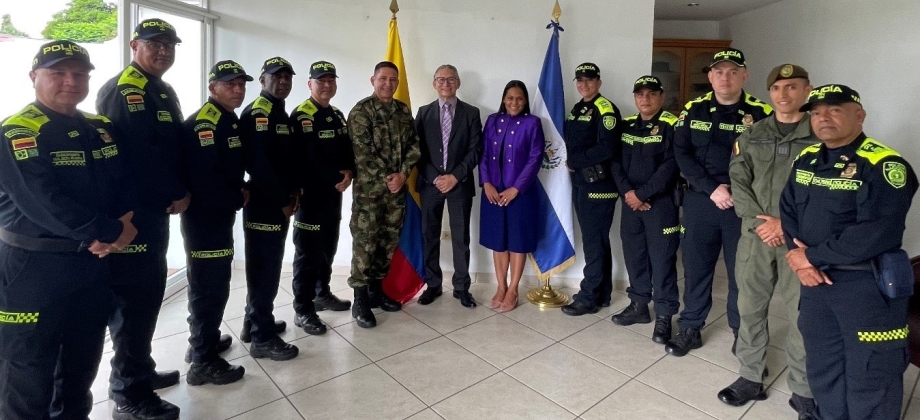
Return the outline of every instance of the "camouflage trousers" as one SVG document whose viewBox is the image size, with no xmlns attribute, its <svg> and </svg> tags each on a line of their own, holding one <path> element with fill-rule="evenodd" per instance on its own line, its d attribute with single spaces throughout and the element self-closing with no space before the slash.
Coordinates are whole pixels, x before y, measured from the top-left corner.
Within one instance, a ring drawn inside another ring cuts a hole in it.
<svg viewBox="0 0 920 420">
<path fill-rule="evenodd" d="M 353 253 L 351 269 L 351 274 L 348 280 L 349 287 L 356 288 L 369 286 L 373 289 L 379 289 L 381 281 L 389 271 L 390 263 L 399 240 L 400 231 L 402 227 L 406 210 L 406 195 L 404 191 L 396 194 L 389 193 L 378 197 L 355 197 L 352 206 L 352 214 L 349 226 L 352 234 L 353 246 Z"/>
</svg>

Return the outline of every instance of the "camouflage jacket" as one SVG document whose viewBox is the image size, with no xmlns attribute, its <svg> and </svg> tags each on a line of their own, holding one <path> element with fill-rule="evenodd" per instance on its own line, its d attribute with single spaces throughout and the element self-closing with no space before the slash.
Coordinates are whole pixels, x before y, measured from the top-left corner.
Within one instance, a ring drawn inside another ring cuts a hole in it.
<svg viewBox="0 0 920 420">
<path fill-rule="evenodd" d="M 402 173 L 407 179 L 412 168 L 420 158 L 419 141 L 411 111 L 405 103 L 395 100 L 390 104 L 384 104 L 373 95 L 360 101 L 352 108 L 348 118 L 348 131 L 353 143 L 356 170 L 353 185 L 353 192 L 356 197 L 378 197 L 389 193 L 386 184 L 386 176 L 393 173 Z"/>
</svg>

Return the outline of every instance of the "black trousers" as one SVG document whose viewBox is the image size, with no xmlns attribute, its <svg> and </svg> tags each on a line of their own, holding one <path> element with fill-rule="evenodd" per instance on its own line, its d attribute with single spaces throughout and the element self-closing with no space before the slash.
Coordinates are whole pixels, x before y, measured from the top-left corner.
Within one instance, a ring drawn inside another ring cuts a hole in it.
<svg viewBox="0 0 920 420">
<path fill-rule="evenodd" d="M 654 311 L 657 316 L 670 316 L 676 314 L 679 308 L 679 293 L 677 285 L 676 254 L 680 241 L 680 231 L 678 209 L 669 195 L 650 199 L 651 210 L 645 211 L 634 211 L 625 204 L 621 216 L 621 226 L 620 230 L 626 267 L 630 282 L 627 292 L 631 300 L 641 305 L 646 305 L 654 299 Z"/>
<path fill-rule="evenodd" d="M 727 307 L 728 326 L 736 332 L 740 326 L 740 319 L 737 306 L 738 291 L 735 275 L 735 261 L 738 243 L 741 233 L 741 220 L 735 213 L 734 209 L 721 210 L 717 208 L 708 195 L 690 190 L 684 197 L 684 226 L 686 230 L 683 241 L 682 256 L 685 277 L 684 306 L 678 321 L 679 328 L 702 328 L 712 306 L 712 289 L 715 267 L 721 249 L 727 271 L 729 289 Z"/>
<path fill-rule="evenodd" d="M 106 278 L 104 262 L 88 252 L 54 253 L 28 251 L 0 243 L 0 371 L 0 419 L 86 419 L 92 408 L 92 396 L 89 391 L 97 372 L 102 355 L 106 322 L 110 310 L 111 295 Z"/>
<path fill-rule="evenodd" d="M 454 272 L 452 279 L 452 285 L 455 290 L 464 291 L 469 290 L 471 279 L 468 271 L 470 260 L 470 221 L 473 197 L 449 198 L 447 194 L 442 194 L 435 189 L 434 192 L 426 191 L 420 195 L 421 203 L 424 262 L 428 287 L 441 287 L 443 280 L 443 275 L 440 265 L 440 239 L 443 213 L 446 201 L 449 215 Z"/>
<path fill-rule="evenodd" d="M 134 241 L 122 252 L 112 254 L 105 259 L 110 265 L 114 301 L 108 324 L 114 350 L 111 362 L 110 391 L 115 402 L 121 404 L 132 402 L 137 403 L 154 394 L 149 381 L 155 373 L 156 362 L 151 357 L 151 343 L 165 290 L 167 271 L 166 255 L 169 238 L 169 215 L 164 212 L 137 211 L 132 221 L 138 230 L 138 234 Z"/>
<path fill-rule="evenodd" d="M 251 334 L 254 342 L 266 343 L 275 337 L 273 309 L 279 286 L 285 245 L 289 224 L 288 218 L 284 216 L 281 209 L 266 203 L 266 201 L 253 194 L 252 198 L 243 211 L 247 286 L 246 317 L 251 323 Z"/>
<path fill-rule="evenodd" d="M 233 255 L 233 227 L 236 214 L 232 212 L 192 207 L 181 215 L 181 226 L 187 255 L 188 275 L 189 316 L 190 334 L 189 342 L 192 347 L 192 363 L 204 363 L 216 360 L 219 356 L 216 350 L 220 335 L 220 326 L 228 299 Z"/>
<path fill-rule="evenodd" d="M 572 196 L 575 210 L 582 235 L 582 240 L 585 258 L 584 277 L 580 285 L 580 290 L 573 298 L 582 303 L 592 305 L 602 305 L 609 304 L 613 287 L 612 282 L 612 255 L 609 234 L 612 224 L 618 195 L 613 185 L 597 186 L 590 184 L 573 183 Z"/>
<path fill-rule="evenodd" d="M 903 394 L 903 374 L 908 365 L 907 316 L 909 298 L 890 300 L 881 295 L 872 272 L 826 270 L 833 284 L 801 288 L 799 324 L 806 352 L 806 367 L 808 382 L 818 406 L 818 416 L 823 419 L 876 420 L 894 420 L 900 418 Z"/>
<path fill-rule="evenodd" d="M 294 309 L 297 314 L 304 315 L 315 313 L 313 298 L 331 293 L 330 286 L 332 266 L 337 249 L 340 230 L 342 199 L 341 193 L 323 195 L 322 197 L 312 195 L 308 201 L 306 196 L 295 216 L 293 239 L 295 250 L 293 269 L 292 289 L 294 296 Z"/>
</svg>

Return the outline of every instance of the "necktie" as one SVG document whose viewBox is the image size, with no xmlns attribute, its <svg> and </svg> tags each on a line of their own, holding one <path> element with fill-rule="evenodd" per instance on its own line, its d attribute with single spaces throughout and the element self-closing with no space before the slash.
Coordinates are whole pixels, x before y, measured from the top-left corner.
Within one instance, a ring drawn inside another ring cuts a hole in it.
<svg viewBox="0 0 920 420">
<path fill-rule="evenodd" d="M 451 104 L 446 101 L 442 107 L 441 118 L 442 139 L 443 153 L 443 168 L 447 171 L 448 151 L 448 146 L 452 125 Z"/>
</svg>

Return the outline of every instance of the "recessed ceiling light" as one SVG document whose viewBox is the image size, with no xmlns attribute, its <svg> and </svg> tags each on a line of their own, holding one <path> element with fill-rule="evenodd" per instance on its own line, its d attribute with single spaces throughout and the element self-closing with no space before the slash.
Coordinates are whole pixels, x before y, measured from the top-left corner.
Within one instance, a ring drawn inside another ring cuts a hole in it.
<svg viewBox="0 0 920 420">
<path fill-rule="evenodd" d="M 696 2 L 692 3 L 688 3 L 687 6 L 690 7 L 696 7 L 700 6 L 700 3 L 695 3 Z"/>
</svg>

